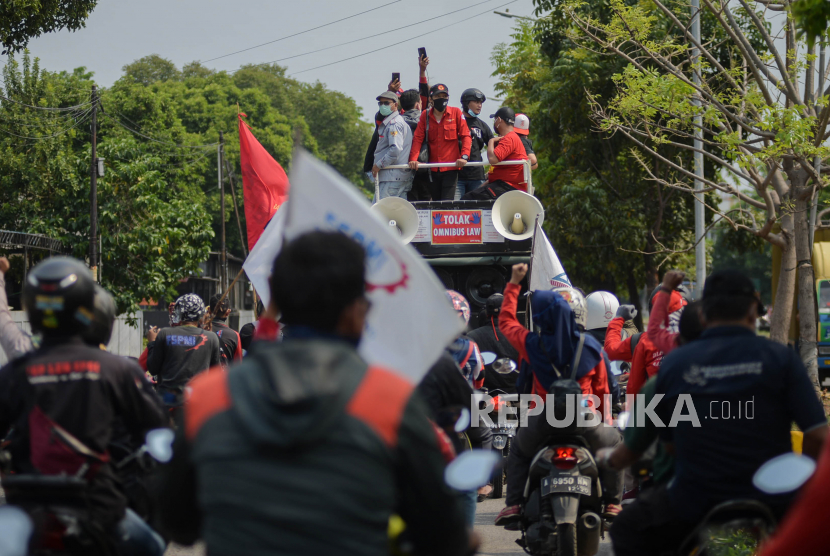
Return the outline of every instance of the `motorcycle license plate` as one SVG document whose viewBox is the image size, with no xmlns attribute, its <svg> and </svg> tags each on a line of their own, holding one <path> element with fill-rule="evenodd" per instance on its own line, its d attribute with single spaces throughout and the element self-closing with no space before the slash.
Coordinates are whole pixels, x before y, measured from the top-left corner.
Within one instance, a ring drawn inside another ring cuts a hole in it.
<svg viewBox="0 0 830 556">
<path fill-rule="evenodd" d="M 589 496 L 591 493 L 591 481 L 590 477 L 584 476 L 560 476 L 556 477 L 543 477 L 541 483 L 541 492 L 542 496 L 554 493 L 569 493 Z"/>
</svg>

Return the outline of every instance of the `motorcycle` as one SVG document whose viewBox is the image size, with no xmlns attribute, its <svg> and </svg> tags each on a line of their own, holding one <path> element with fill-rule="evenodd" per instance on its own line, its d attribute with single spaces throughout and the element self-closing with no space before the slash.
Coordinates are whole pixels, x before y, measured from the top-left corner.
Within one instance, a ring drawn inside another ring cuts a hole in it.
<svg viewBox="0 0 830 556">
<path fill-rule="evenodd" d="M 511 419 L 504 418 L 500 422 L 498 418 L 500 412 L 504 414 L 504 408 L 518 405 L 518 394 L 509 394 L 501 390 L 494 390 L 489 392 L 492 397 L 492 409 L 489 415 L 492 422 L 491 428 L 493 433 L 493 449 L 502 455 L 502 464 L 496 471 L 492 479 L 493 491 L 491 496 L 495 499 L 503 497 L 506 480 L 505 473 L 505 465 L 513 438 L 515 437 L 518 425 L 518 417 Z"/>
<path fill-rule="evenodd" d="M 533 556 L 592 556 L 598 552 L 603 525 L 600 515 L 603 509 L 601 498 L 602 490 L 596 462 L 585 440 L 578 436 L 564 436 L 552 439 L 550 444 L 540 449 L 531 462 L 529 478 L 525 487 L 521 522 L 522 538 L 516 542 Z"/>
<path fill-rule="evenodd" d="M 5 472 L 1 480 L 8 503 L 22 510 L 30 518 L 31 534 L 28 543 L 28 555 L 33 556 L 116 556 L 117 552 L 110 533 L 97 525 L 91 516 L 88 481 L 80 476 L 65 475 L 13 474 Z M 146 465 L 142 462 L 148 455 L 158 462 L 165 463 L 172 458 L 173 431 L 168 428 L 148 431 L 145 444 L 120 462 L 122 466 L 115 465 L 117 472 L 131 465 Z M 6 454 L 0 460 L 8 465 L 9 459 Z"/>
<path fill-rule="evenodd" d="M 492 406 L 489 413 L 492 423 L 491 427 L 493 435 L 493 449 L 502 455 L 502 465 L 498 466 L 492 478 L 493 489 L 491 497 L 495 499 L 503 498 L 506 481 L 505 470 L 505 464 L 510 451 L 512 440 L 516 434 L 519 423 L 518 415 L 510 419 L 505 411 L 506 407 L 518 407 L 518 395 L 514 393 L 509 393 L 502 389 L 494 389 L 488 392 L 492 399 Z M 506 375 L 517 371 L 516 363 L 508 358 L 497 359 L 495 354 L 491 352 L 483 352 L 482 355 L 485 363 L 490 366 L 497 374 Z M 500 421 L 499 414 L 506 415 Z"/>
</svg>

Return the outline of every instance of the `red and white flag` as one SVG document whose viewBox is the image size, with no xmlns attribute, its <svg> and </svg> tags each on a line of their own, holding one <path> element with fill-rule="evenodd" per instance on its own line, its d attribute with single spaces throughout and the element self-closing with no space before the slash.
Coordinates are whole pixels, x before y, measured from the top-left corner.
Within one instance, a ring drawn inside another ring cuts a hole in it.
<svg viewBox="0 0 830 556">
<path fill-rule="evenodd" d="M 246 115 L 240 112 L 239 117 L 240 159 L 244 198 L 244 210 L 246 219 L 249 251 L 253 249 L 268 222 L 287 198 L 289 187 L 289 180 L 283 168 L 266 150 L 253 135 L 250 129 L 243 119 Z"/>
</svg>

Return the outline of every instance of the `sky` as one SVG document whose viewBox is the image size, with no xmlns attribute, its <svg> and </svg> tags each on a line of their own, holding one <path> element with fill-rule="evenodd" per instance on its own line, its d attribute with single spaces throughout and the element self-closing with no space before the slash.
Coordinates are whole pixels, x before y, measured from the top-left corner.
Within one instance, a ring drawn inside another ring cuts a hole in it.
<svg viewBox="0 0 830 556">
<path fill-rule="evenodd" d="M 355 99 L 368 122 L 377 110 L 376 96 L 385 90 L 393 72 L 400 72 L 404 88 L 417 88 L 418 73 L 417 47 L 425 47 L 430 60 L 428 71 L 431 84 L 442 82 L 450 89 L 451 105 L 458 106 L 461 91 L 472 86 L 481 89 L 489 99 L 495 97 L 490 56 L 495 45 L 509 41 L 515 21 L 492 13 L 496 10 L 533 17 L 533 0 L 347 0 L 236 0 L 232 2 L 213 0 L 100 0 L 81 31 L 49 33 L 31 41 L 29 47 L 32 55 L 41 59 L 41 68 L 52 71 L 71 70 L 82 65 L 94 72 L 98 86 L 108 87 L 122 75 L 122 67 L 143 56 L 158 54 L 179 66 L 198 60 L 211 69 L 232 71 L 243 64 L 269 62 L 363 38 L 367 39 L 280 62 L 290 75 L 301 81 L 320 82 Z M 218 59 L 213 59 L 269 41 L 277 42 Z M 483 114 L 487 116 L 495 111 L 497 102 L 485 103 Z M 302 32 L 350 16 L 355 17 L 312 31 Z M 370 52 L 369 54 L 334 64 L 340 60 Z"/>
</svg>

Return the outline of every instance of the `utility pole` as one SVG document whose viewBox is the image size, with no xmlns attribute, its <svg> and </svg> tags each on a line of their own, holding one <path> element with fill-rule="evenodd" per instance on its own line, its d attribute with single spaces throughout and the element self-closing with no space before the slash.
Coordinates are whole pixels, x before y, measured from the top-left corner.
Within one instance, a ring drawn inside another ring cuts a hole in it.
<svg viewBox="0 0 830 556">
<path fill-rule="evenodd" d="M 704 170 L 702 134 L 702 116 L 699 111 L 694 117 L 694 170 L 695 178 L 694 182 L 695 198 L 694 212 L 696 245 L 695 249 L 696 269 L 696 298 L 701 299 L 706 275 L 705 207 L 704 203 L 703 180 Z M 692 18 L 691 33 L 697 44 L 701 44 L 700 23 L 700 5 L 699 0 L 691 0 L 691 12 Z M 701 81 L 698 65 L 701 51 L 694 44 L 692 49 L 693 83 L 699 88 Z M 692 103 L 699 109 L 701 104 L 699 94 L 696 93 Z"/>
<path fill-rule="evenodd" d="M 225 293 L 227 289 L 227 281 L 228 277 L 227 268 L 226 233 L 225 224 L 225 192 L 223 176 L 223 151 L 224 143 L 223 132 L 219 131 L 218 159 L 218 180 L 220 191 L 221 221 L 221 248 L 220 259 L 221 263 L 220 286 L 222 293 Z"/>
<path fill-rule="evenodd" d="M 89 249 L 89 262 L 94 281 L 98 283 L 98 219 L 97 186 L 98 169 L 97 150 L 97 107 L 98 103 L 97 92 L 97 87 L 93 85 L 91 94 L 92 106 L 91 129 L 91 146 L 92 144 L 90 178 L 91 176 L 90 193 L 90 226 Z"/>
</svg>

